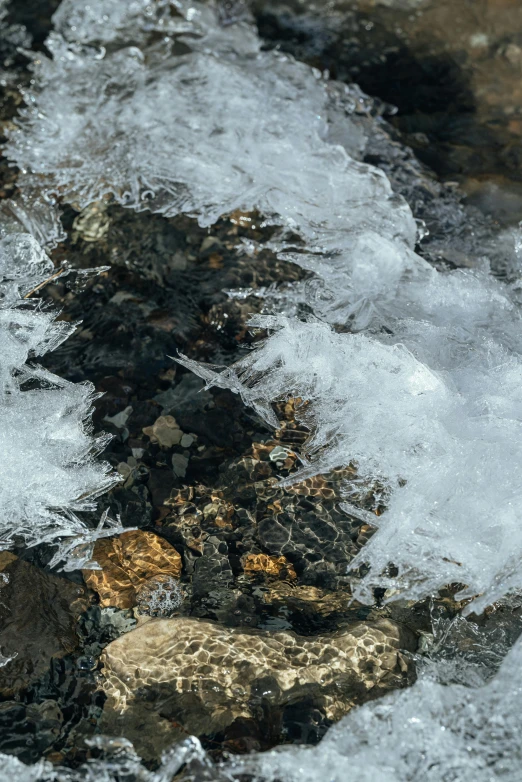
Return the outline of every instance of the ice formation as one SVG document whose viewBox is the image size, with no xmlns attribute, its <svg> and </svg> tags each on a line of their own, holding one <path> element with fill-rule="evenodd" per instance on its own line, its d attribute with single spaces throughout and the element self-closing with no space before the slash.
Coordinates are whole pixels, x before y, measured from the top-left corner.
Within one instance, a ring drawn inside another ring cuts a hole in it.
<svg viewBox="0 0 522 782">
<path fill-rule="evenodd" d="M 142 764 L 131 743 L 125 739 L 112 739 L 107 737 L 98 736 L 86 740 L 87 745 L 102 753 L 100 758 L 91 759 L 75 770 L 66 767 L 54 766 L 45 760 L 29 766 L 9 755 L 0 753 L 0 761 L 3 778 L 16 782 L 124 782 L 170 782 L 187 761 L 199 760 L 207 769 L 211 769 L 211 764 L 206 758 L 199 741 L 191 737 L 175 746 L 163 755 L 159 769 L 155 772 L 147 770 Z"/>
<path fill-rule="evenodd" d="M 90 531 L 77 515 L 78 511 L 94 510 L 96 498 L 115 482 L 107 465 L 93 458 L 104 448 L 106 437 L 92 437 L 89 420 L 94 394 L 91 384 L 72 384 L 31 362 L 59 345 L 75 330 L 75 325 L 57 319 L 57 312 L 31 296 L 45 281 L 56 273 L 50 258 L 35 238 L 18 223 L 18 231 L 13 232 L 14 216 L 10 223 L 5 218 L 0 227 L 0 407 L 1 411 L 0 438 L 1 507 L 0 546 L 6 549 L 21 541 L 30 546 L 40 542 L 62 543 L 55 560 L 59 560 L 81 543 L 87 543 L 98 534 L 107 534 L 113 527 Z"/>
<path fill-rule="evenodd" d="M 522 573 L 517 566 L 522 550 L 517 518 L 517 490 L 512 477 L 522 464 L 520 429 L 520 311 L 508 287 L 495 281 L 485 266 L 442 274 L 413 252 L 416 228 L 410 209 L 392 190 L 383 172 L 355 160 L 363 141 L 350 118 L 354 98 L 349 89 L 326 81 L 318 72 L 277 52 L 262 51 L 254 28 L 246 22 L 220 27 L 213 6 L 183 1 L 132 2 L 127 16 L 122 4 L 99 0 L 88 5 L 66 0 L 55 15 L 57 31 L 47 40 L 53 58 L 39 56 L 34 66 L 36 81 L 6 150 L 34 185 L 83 207 L 108 195 L 133 208 L 195 215 L 203 226 L 236 209 L 259 209 L 277 230 L 270 243 L 271 249 L 314 273 L 321 283 L 310 287 L 308 301 L 315 315 L 307 323 L 278 317 L 253 323 L 273 331 L 266 344 L 236 367 L 221 374 L 189 365 L 211 382 L 232 387 L 275 424 L 269 403 L 291 393 L 310 400 L 307 416 L 314 433 L 305 456 L 305 473 L 320 472 L 356 459 L 361 477 L 378 477 L 390 489 L 388 511 L 378 519 L 379 530 L 360 557 L 371 564 L 371 572 L 357 588 L 357 596 L 367 600 L 374 585 L 385 585 L 416 599 L 453 580 L 467 585 L 463 596 L 481 595 L 476 610 L 522 584 Z M 391 561 L 399 571 L 395 578 L 382 575 Z"/>
<path fill-rule="evenodd" d="M 181 782 L 232 782 L 247 778 L 257 782 L 325 782 L 407 782 L 451 780 L 455 782 L 491 782 L 498 779 L 508 782 L 519 782 L 522 756 L 519 738 L 522 727 L 520 667 L 522 663 L 522 643 L 518 642 L 508 654 L 495 678 L 481 687 L 470 688 L 459 685 L 444 686 L 427 677 L 420 680 L 408 690 L 400 691 L 356 709 L 330 729 L 319 745 L 311 748 L 288 746 L 267 752 L 233 758 L 217 767 L 206 756 L 196 738 L 190 738 L 175 746 L 164 755 L 161 766 L 156 772 L 147 771 L 141 764 L 130 743 L 124 739 L 112 740 L 97 737 L 89 742 L 105 750 L 105 757 L 90 761 L 75 771 L 42 763 L 29 767 L 6 755 L 0 755 L 0 761 L 14 782 L 117 782 L 123 778 L 145 782 L 170 782 L 179 771 Z"/>
<path fill-rule="evenodd" d="M 235 209 L 258 210 L 275 230 L 269 247 L 316 276 L 307 289 L 308 321 L 279 314 L 252 319 L 252 326 L 268 330 L 268 338 L 236 366 L 224 370 L 181 360 L 209 383 L 232 389 L 275 427 L 272 401 L 289 396 L 305 398 L 302 415 L 312 432 L 297 479 L 356 461 L 359 479 L 377 480 L 385 487 L 387 510 L 373 521 L 379 529 L 352 565 L 370 564 L 370 573 L 354 585 L 357 597 L 371 601 L 375 585 L 416 600 L 453 581 L 462 584 L 476 611 L 522 586 L 522 550 L 516 477 L 522 466 L 521 320 L 517 290 L 494 279 L 483 258 L 475 268 L 441 273 L 414 253 L 416 226 L 408 205 L 394 194 L 383 172 L 357 161 L 365 141 L 351 117 L 353 92 L 279 52 L 262 51 L 254 28 L 244 19 L 232 26 L 220 27 L 214 6 L 179 0 L 90 0 L 65 0 L 55 16 L 55 31 L 46 42 L 51 58 L 39 54 L 34 63 L 35 80 L 6 151 L 23 172 L 24 184 L 84 207 L 107 196 L 130 208 L 196 216 L 203 227 Z M 482 687 L 444 686 L 425 676 L 410 690 L 360 708 L 331 730 L 318 748 L 281 750 L 231 764 L 222 774 L 253 773 L 263 780 L 432 780 L 519 779 L 521 643 L 509 653 L 497 677 Z M 93 446 L 82 422 L 90 402 L 90 389 L 67 384 L 25 364 L 27 357 L 52 348 L 67 336 L 67 326 L 23 296 L 51 270 L 34 239 L 2 239 L 5 357 L 1 372 L 6 426 L 16 427 L 21 460 L 34 465 L 35 487 L 14 477 L 4 505 L 29 541 L 52 539 L 71 526 L 71 511 L 85 506 L 111 479 L 86 456 Z M 352 501 L 358 485 L 345 485 L 347 513 L 360 513 Z M 2 457 L 17 476 L 8 430 Z"/>
</svg>

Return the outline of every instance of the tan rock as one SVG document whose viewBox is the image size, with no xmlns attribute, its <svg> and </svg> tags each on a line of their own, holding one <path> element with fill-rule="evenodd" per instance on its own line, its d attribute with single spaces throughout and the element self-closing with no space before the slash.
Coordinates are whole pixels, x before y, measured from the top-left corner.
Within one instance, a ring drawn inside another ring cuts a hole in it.
<svg viewBox="0 0 522 782">
<path fill-rule="evenodd" d="M 151 439 L 151 442 L 156 443 L 163 447 L 169 448 L 179 444 L 183 436 L 183 434 L 173 416 L 168 415 L 159 417 L 152 426 L 143 428 L 143 433 Z"/>
<path fill-rule="evenodd" d="M 122 534 L 118 537 L 98 540 L 94 548 L 94 558 L 101 567 L 101 570 L 83 570 L 84 582 L 98 593 L 102 607 L 113 606 L 125 609 L 133 607 L 137 604 L 137 592 L 149 580 L 162 574 L 179 579 L 181 571 L 181 558 L 175 548 L 162 538 L 152 533 L 139 530 L 131 530 Z"/>
<path fill-rule="evenodd" d="M 405 683 L 409 663 L 399 650 L 415 648 L 414 636 L 389 620 L 355 624 L 334 634 L 317 637 L 301 637 L 292 633 L 231 629 L 206 621 L 188 618 L 152 620 L 112 642 L 103 652 L 103 688 L 107 696 L 100 730 L 111 735 L 124 735 L 135 743 L 138 752 L 147 758 L 157 757 L 165 747 L 184 734 L 210 734 L 224 729 L 238 718 L 253 718 L 258 709 L 273 710 L 276 719 L 285 706 L 311 700 L 330 719 L 337 720 L 349 711 L 352 706 Z"/>
</svg>

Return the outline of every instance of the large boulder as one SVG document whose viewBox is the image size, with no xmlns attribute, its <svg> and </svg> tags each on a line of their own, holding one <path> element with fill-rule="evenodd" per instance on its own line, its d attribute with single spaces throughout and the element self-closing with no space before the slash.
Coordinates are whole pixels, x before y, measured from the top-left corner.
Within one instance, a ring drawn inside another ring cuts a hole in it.
<svg viewBox="0 0 522 782">
<path fill-rule="evenodd" d="M 235 722 L 251 719 L 262 712 L 271 715 L 271 724 L 283 718 L 284 711 L 301 703 L 319 710 L 326 720 L 338 720 L 355 705 L 406 683 L 410 665 L 400 650 L 416 648 L 413 635 L 389 620 L 381 619 L 373 623 L 357 623 L 329 635 L 305 637 L 289 632 L 271 632 L 225 627 L 206 621 L 181 618 L 151 620 L 109 644 L 102 656 L 104 689 L 107 696 L 101 727 L 102 732 L 112 735 L 126 735 L 144 758 L 156 757 L 173 741 L 186 734 L 211 735 L 224 730 Z"/>
</svg>

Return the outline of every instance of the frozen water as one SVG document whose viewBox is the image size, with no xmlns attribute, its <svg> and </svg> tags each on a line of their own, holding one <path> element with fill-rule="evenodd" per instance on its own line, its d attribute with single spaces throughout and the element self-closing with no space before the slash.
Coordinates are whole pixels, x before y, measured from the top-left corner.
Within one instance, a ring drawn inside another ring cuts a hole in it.
<svg viewBox="0 0 522 782">
<path fill-rule="evenodd" d="M 53 16 L 54 29 L 68 41 L 74 44 L 108 46 L 136 44 L 144 45 L 154 34 L 177 35 L 186 33 L 200 36 L 207 35 L 216 29 L 214 12 L 203 4 L 194 4 L 187 0 L 128 0 L 124 3 L 120 0 L 90 0 L 86 3 L 75 0 L 63 0 Z"/>
<path fill-rule="evenodd" d="M 47 42 L 53 58 L 39 57 L 34 66 L 36 78 L 17 128 L 11 135 L 7 153 L 26 171 L 26 180 L 83 207 L 108 195 L 128 206 L 171 214 L 186 212 L 207 226 L 229 211 L 259 209 L 278 230 L 270 244 L 274 251 L 316 274 L 316 283 L 305 286 L 305 296 L 316 317 L 308 322 L 278 318 L 252 323 L 274 331 L 267 343 L 235 368 L 221 375 L 190 365 L 208 380 L 233 387 L 275 426 L 270 402 L 291 392 L 310 401 L 307 416 L 314 433 L 304 454 L 306 475 L 357 460 L 361 478 L 378 478 L 389 487 L 389 508 L 378 520 L 379 530 L 353 565 L 370 562 L 371 573 L 355 587 L 358 598 L 369 601 L 377 584 L 416 599 L 453 580 L 467 585 L 461 596 L 480 596 L 476 610 L 522 584 L 522 571 L 516 566 L 522 552 L 522 537 L 518 532 L 517 491 L 513 476 L 521 465 L 520 410 L 520 310 L 513 290 L 492 278 L 484 258 L 475 268 L 442 274 L 413 252 L 417 227 L 406 202 L 394 195 L 385 174 L 352 158 L 364 141 L 348 116 L 356 104 L 353 91 L 326 81 L 319 73 L 277 52 L 262 52 L 254 28 L 245 21 L 222 28 L 212 5 L 183 2 L 132 2 L 127 16 L 121 4 L 100 0 L 88 4 L 66 0 L 54 17 L 58 29 Z M 368 328 L 368 336 L 333 332 L 328 323 L 345 332 Z M 399 575 L 385 575 L 390 561 Z M 161 41 L 147 34 L 162 29 Z M 129 46 L 138 36 L 143 47 Z"/>
<path fill-rule="evenodd" d="M 41 57 L 35 62 L 36 85 L 26 95 L 27 104 L 7 146 L 7 153 L 30 177 L 31 181 L 83 207 L 108 195 L 128 206 L 171 214 L 183 212 L 197 216 L 202 225 L 210 225 L 226 212 L 257 208 L 282 229 L 276 247 L 299 254 L 299 263 L 315 270 L 324 269 L 334 286 L 339 277 L 356 292 L 347 309 L 359 313 L 367 300 L 390 298 L 403 275 L 411 274 L 420 263 L 411 252 L 416 226 L 404 202 L 394 197 L 386 177 L 376 169 L 355 161 L 338 142 L 342 124 L 344 143 L 354 153 L 362 144 L 361 135 L 347 116 L 353 104 L 349 89 L 327 83 L 319 73 L 276 52 L 262 52 L 253 28 L 244 23 L 221 28 L 211 7 L 178 3 L 184 34 L 174 33 L 143 49 L 120 46 L 111 52 L 72 44 L 56 33 L 48 41 L 53 59 Z M 65 24 L 75 8 L 83 15 L 84 3 L 68 4 L 60 19 L 62 32 L 70 37 L 78 28 L 81 43 L 85 43 L 85 27 Z M 303 237 L 297 250 L 286 240 L 285 233 Z M 378 231 L 387 249 L 382 254 L 371 230 Z M 378 280 L 380 273 L 387 274 L 389 287 Z M 185 53 L 176 54 L 182 41 Z M 376 263 L 384 268 L 371 273 Z"/>
<path fill-rule="evenodd" d="M 218 782 L 233 779 L 227 775 L 222 777 L 207 758 L 198 740 L 193 737 L 188 738 L 164 753 L 158 771 L 149 771 L 142 764 L 131 743 L 127 739 L 97 736 L 86 740 L 86 744 L 101 752 L 101 757 L 91 759 L 76 769 L 54 766 L 45 760 L 28 767 L 16 758 L 0 752 L 0 763 L 4 778 L 16 782 L 124 782 L 170 782 L 184 764 L 194 762 L 203 776 L 196 776 L 200 780 L 214 780 Z"/>
<path fill-rule="evenodd" d="M 356 586 L 355 595 L 370 603 L 374 586 L 385 586 L 414 598 L 433 593 L 447 583 L 462 583 L 469 587 L 460 596 L 484 595 L 473 604 L 476 611 L 522 584 L 522 576 L 518 564 L 522 555 L 522 538 L 518 535 L 517 488 L 512 471 L 522 464 L 520 389 L 522 366 L 519 355 L 492 338 L 495 322 L 500 332 L 502 312 L 506 330 L 512 321 L 511 341 L 518 343 L 517 319 L 507 298 L 491 299 L 481 287 L 473 297 L 474 278 L 463 280 L 460 303 L 464 309 L 467 291 L 471 300 L 467 311 L 472 330 L 451 320 L 454 303 L 443 298 L 439 312 L 434 305 L 438 287 L 425 288 L 426 301 L 440 324 L 416 321 L 393 322 L 394 335 L 338 334 L 323 322 L 305 322 L 277 317 L 255 317 L 251 324 L 273 330 L 266 343 L 224 373 L 182 360 L 206 380 L 239 392 L 270 424 L 277 426 L 269 401 L 291 395 L 310 401 L 302 418 L 313 432 L 305 450 L 305 464 L 296 478 L 327 471 L 352 459 L 358 463 L 359 478 L 378 479 L 389 487 L 388 510 L 373 522 L 379 529 L 352 565 L 369 562 L 373 570 Z M 481 331 L 480 320 L 489 306 L 491 329 Z M 398 568 L 398 576 L 383 576 L 390 561 Z M 345 485 L 348 500 L 352 487 Z"/>
<path fill-rule="evenodd" d="M 115 782 L 124 778 L 138 782 L 168 782 L 184 767 L 179 779 L 188 782 L 223 782 L 248 778 L 256 782 L 358 782 L 440 782 L 445 779 L 454 782 L 519 782 L 522 755 L 519 738 L 522 727 L 520 668 L 522 664 L 522 643 L 518 642 L 508 654 L 495 678 L 476 689 L 456 684 L 445 686 L 425 675 L 408 690 L 402 690 L 354 710 L 330 730 L 318 746 L 310 748 L 287 746 L 266 752 L 234 758 L 215 767 L 205 755 L 197 739 L 187 739 L 165 753 L 159 770 L 151 773 L 142 766 L 130 743 L 124 739 L 107 739 L 99 736 L 89 742 L 104 751 L 104 755 L 73 771 L 43 763 L 28 767 L 8 756 L 0 756 L 4 769 L 8 768 L 13 782 Z"/>
<path fill-rule="evenodd" d="M 0 506 L 1 510 L 0 545 L 5 548 L 22 539 L 28 546 L 42 541 L 55 542 L 64 538 L 58 559 L 81 543 L 88 543 L 96 533 L 88 531 L 75 512 L 95 509 L 95 499 L 115 482 L 107 466 L 94 458 L 106 444 L 106 437 L 92 437 L 89 420 L 94 394 L 91 384 L 73 384 L 54 375 L 33 363 L 27 363 L 60 345 L 75 330 L 75 325 L 56 320 L 57 313 L 29 295 L 54 272 L 53 264 L 34 237 L 27 233 L 5 233 L 0 232 L 0 444 Z M 108 531 L 103 524 L 97 534 L 108 534 L 111 526 Z"/>
<path fill-rule="evenodd" d="M 353 92 L 279 52 L 265 52 L 248 21 L 222 28 L 211 3 L 66 0 L 55 15 L 56 30 L 47 42 L 50 58 L 39 53 L 34 62 L 35 81 L 6 151 L 24 172 L 24 187 L 39 188 L 81 208 L 109 196 L 131 208 L 194 215 L 204 227 L 236 209 L 258 209 L 277 231 L 269 244 L 275 252 L 309 270 L 315 279 L 294 293 L 306 299 L 312 314 L 306 321 L 277 315 L 252 318 L 252 326 L 268 330 L 267 339 L 238 364 L 225 370 L 181 360 L 209 383 L 232 389 L 276 427 L 272 401 L 290 396 L 307 400 L 301 416 L 311 431 L 297 479 L 356 461 L 359 479 L 381 482 L 388 509 L 373 521 L 378 530 L 352 565 L 370 564 L 369 574 L 354 583 L 356 597 L 371 603 L 375 586 L 387 587 L 390 600 L 400 594 L 416 600 L 451 582 L 465 585 L 460 596 L 473 598 L 476 611 L 522 586 L 518 475 L 522 466 L 521 321 L 517 288 L 493 279 L 485 259 L 476 259 L 475 267 L 442 274 L 413 252 L 417 228 L 406 202 L 395 196 L 384 173 L 358 161 L 365 138 L 350 117 L 354 110 Z M 497 676 L 479 689 L 443 685 L 425 675 L 410 689 L 354 711 L 314 749 L 286 749 L 238 760 L 217 772 L 227 778 L 245 772 L 266 780 L 407 782 L 412 781 L 520 779 L 520 669 L 522 646 L 519 642 L 509 654 Z M 67 336 L 69 327 L 23 296 L 51 270 L 38 238 L 4 236 L 0 247 L 5 355 L 0 374 L 5 411 L 5 518 L 30 542 L 83 531 L 74 511 L 86 507 L 111 479 L 88 455 L 96 446 L 83 425 L 93 392 L 24 365 L 27 358 L 51 349 Z M 28 769 L 29 779 L 114 779 L 121 759 L 143 780 L 162 780 L 143 769 L 127 745 L 117 758 L 73 772 Z M 358 513 L 352 502 L 358 486 L 345 483 L 347 513 Z M 35 464 L 30 488 L 18 478 L 27 463 Z M 284 310 L 291 311 L 292 292 L 286 292 Z M 83 533 L 86 545 L 95 533 Z"/>
</svg>

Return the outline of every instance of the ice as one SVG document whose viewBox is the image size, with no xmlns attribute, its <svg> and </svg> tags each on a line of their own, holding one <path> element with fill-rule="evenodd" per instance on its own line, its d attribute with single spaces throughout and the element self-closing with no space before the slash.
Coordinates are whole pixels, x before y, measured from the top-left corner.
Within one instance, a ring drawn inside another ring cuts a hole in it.
<svg viewBox="0 0 522 782">
<path fill-rule="evenodd" d="M 512 477 L 521 464 L 522 365 L 519 355 L 500 345 L 475 321 L 471 338 L 466 329 L 410 320 L 395 325 L 395 335 L 336 334 L 326 323 L 258 316 L 250 324 L 272 331 L 267 341 L 233 367 L 222 372 L 181 359 L 208 382 L 233 389 L 275 428 L 278 424 L 269 402 L 294 395 L 310 402 L 301 416 L 312 432 L 304 452 L 304 465 L 294 480 L 356 461 L 359 479 L 377 479 L 389 488 L 388 510 L 373 521 L 378 530 L 353 563 L 353 567 L 369 561 L 372 571 L 361 581 L 354 582 L 355 596 L 370 603 L 374 587 L 383 586 L 414 599 L 433 593 L 446 584 L 456 582 L 468 586 L 460 597 L 482 595 L 472 606 L 476 611 L 522 585 L 522 574 L 518 566 L 522 553 L 517 506 L 518 488 Z M 386 575 L 390 562 L 399 570 L 396 576 Z M 347 500 L 357 487 L 345 485 Z M 507 327 L 512 313 L 509 307 L 503 317 Z"/>
<path fill-rule="evenodd" d="M 394 194 L 384 173 L 355 159 L 364 141 L 351 118 L 358 102 L 353 90 L 328 82 L 320 73 L 280 53 L 262 51 L 254 27 L 246 20 L 223 28 L 214 5 L 183 2 L 81 2 L 66 0 L 55 15 L 56 30 L 46 42 L 52 58 L 37 55 L 34 83 L 6 151 L 25 172 L 26 183 L 83 207 L 109 196 L 131 208 L 195 215 L 204 227 L 236 209 L 261 211 L 267 224 L 278 228 L 268 244 L 275 252 L 309 270 L 316 277 L 287 295 L 286 310 L 293 296 L 305 298 L 313 314 L 307 323 L 278 316 L 252 323 L 273 331 L 267 342 L 236 367 L 221 374 L 189 364 L 206 379 L 232 388 L 276 427 L 270 403 L 292 393 L 308 400 L 307 419 L 313 433 L 304 453 L 304 474 L 319 473 L 356 459 L 361 479 L 382 481 L 389 496 L 387 511 L 377 519 L 379 529 L 353 566 L 368 562 L 371 572 L 354 586 L 357 597 L 370 602 L 376 585 L 417 600 L 452 581 L 463 583 L 477 610 L 522 585 L 522 572 L 515 564 L 522 553 L 522 536 L 518 530 L 516 474 L 521 465 L 521 320 L 516 291 L 492 277 L 486 258 L 476 258 L 475 267 L 442 274 L 413 252 L 417 227 L 406 202 Z M 347 503 L 353 492 L 346 486 Z"/>
<path fill-rule="evenodd" d="M 145 45 L 155 32 L 169 35 L 186 33 L 192 35 L 205 36 L 217 30 L 215 13 L 201 3 L 194 4 L 187 0 L 97 0 L 91 0 L 87 3 L 76 0 L 63 0 L 53 16 L 53 22 L 56 32 L 73 44 L 107 46 L 136 44 Z"/>
<path fill-rule="evenodd" d="M 59 17 L 61 35 L 55 32 L 47 42 L 53 58 L 39 56 L 34 65 L 36 85 L 26 92 L 26 105 L 7 145 L 7 153 L 36 185 L 82 207 L 110 195 L 124 205 L 173 215 L 182 212 L 197 216 L 201 225 L 210 225 L 226 212 L 257 208 L 280 228 L 278 249 L 300 254 L 299 262 L 314 270 L 318 264 L 329 269 L 334 286 L 338 277 L 350 281 L 361 300 L 392 296 L 375 277 L 366 284 L 367 254 L 376 250 L 372 229 L 388 240 L 389 256 L 381 261 L 397 285 L 403 273 L 422 263 L 411 252 L 416 227 L 406 204 L 394 196 L 384 174 L 355 160 L 336 142 L 341 124 L 351 152 L 364 142 L 348 115 L 353 104 L 349 89 L 326 82 L 320 73 L 277 52 L 263 52 L 253 28 L 245 22 L 221 28 L 212 6 L 176 3 L 182 29 L 142 48 L 119 45 L 112 51 L 85 46 L 87 25 L 72 24 L 73 11 L 84 15 L 84 3 L 68 3 Z M 289 233 L 301 235 L 306 244 L 295 250 Z M 115 3 L 111 6 L 115 15 L 122 5 Z M 353 274 L 346 261 L 353 258 Z M 68 40 L 78 34 L 78 44 Z"/>
<path fill-rule="evenodd" d="M 88 544 L 96 535 L 80 519 L 77 512 L 96 510 L 95 500 L 115 482 L 108 465 L 95 459 L 107 441 L 106 436 L 93 437 L 89 419 L 95 394 L 91 384 L 72 384 L 33 363 L 34 359 L 56 348 L 74 331 L 76 325 L 56 320 L 57 312 L 30 295 L 55 271 L 51 260 L 33 236 L 24 232 L 6 233 L 4 225 L 4 234 L 0 241 L 0 471 L 2 477 L 0 488 L 0 547 L 8 548 L 21 541 L 30 546 L 40 542 L 61 543 L 55 561 L 68 557 L 79 543 Z M 115 531 L 109 522 L 97 531 L 98 536 Z"/>
<path fill-rule="evenodd" d="M 230 776 L 220 776 L 206 756 L 198 739 L 192 736 L 179 743 L 163 754 L 157 771 L 149 771 L 141 762 L 133 747 L 132 743 L 124 738 L 112 738 L 104 736 L 96 736 L 86 740 L 86 744 L 96 750 L 101 757 L 90 759 L 76 769 L 52 765 L 50 762 L 44 761 L 28 766 L 12 756 L 0 753 L 1 773 L 14 782 L 124 782 L 170 782 L 181 768 L 187 763 L 194 762 L 203 776 L 198 776 L 198 780 L 225 780 L 232 781 Z"/>
<path fill-rule="evenodd" d="M 397 692 L 353 710 L 348 716 L 332 727 L 317 747 L 299 747 L 290 745 L 262 753 L 232 757 L 215 766 L 204 753 L 198 740 L 192 737 L 181 742 L 165 753 L 158 771 L 145 770 L 129 741 L 98 736 L 86 742 L 102 751 L 101 757 L 90 761 L 75 770 L 52 766 L 48 762 L 25 767 L 19 760 L 0 754 L 0 760 L 14 782 L 116 782 L 122 778 L 144 782 L 168 782 L 180 771 L 179 782 L 234 782 L 247 778 L 253 782 L 353 782 L 440 782 L 444 780 L 455 782 L 519 782 L 522 755 L 519 738 L 522 727 L 520 668 L 522 664 L 522 642 L 518 641 L 507 655 L 497 675 L 486 684 L 473 688 L 458 684 L 444 685 L 424 674 L 411 688 Z"/>
<path fill-rule="evenodd" d="M 34 84 L 25 92 L 26 105 L 8 141 L 7 154 L 23 171 L 23 185 L 82 208 L 104 199 L 170 216 L 185 212 L 207 227 L 227 213 L 257 209 L 275 230 L 266 246 L 309 271 L 311 280 L 280 295 L 271 291 L 274 314 L 252 318 L 251 328 L 265 329 L 268 337 L 232 368 L 219 368 L 180 359 L 207 382 L 234 391 L 273 427 L 278 427 L 272 402 L 294 396 L 305 400 L 299 415 L 311 431 L 295 481 L 348 463 L 357 464 L 357 478 L 344 485 L 346 513 L 374 523 L 377 531 L 352 564 L 354 596 L 371 605 L 376 587 L 386 587 L 385 600 L 425 598 L 449 583 L 464 585 L 458 597 L 470 599 L 466 611 L 478 611 L 522 587 L 519 473 L 522 467 L 522 353 L 519 281 L 499 281 L 491 274 L 485 250 L 467 261 L 468 268 L 442 273 L 414 252 L 417 228 L 410 210 L 382 172 L 359 161 L 366 141 L 355 119 L 354 89 L 329 82 L 322 74 L 276 51 L 264 51 L 249 19 L 224 27 L 213 3 L 66 0 L 54 16 L 56 30 L 47 41 L 49 55 L 34 56 Z M 61 343 L 71 329 L 26 296 L 52 270 L 33 230 L 31 237 L 2 236 L 0 263 L 3 270 L 1 319 L 3 360 L 0 376 L 3 404 L 2 493 L 7 542 L 22 534 L 29 543 L 70 535 L 76 563 L 88 561 L 90 541 L 105 530 L 86 531 L 75 513 L 90 506 L 111 479 L 91 453 L 101 446 L 84 427 L 93 389 L 66 383 L 24 363 Z M 521 682 L 522 644 L 518 642 L 492 680 L 475 689 L 440 682 L 425 673 L 411 689 L 353 711 L 315 749 L 290 748 L 232 761 L 214 773 L 227 780 L 244 773 L 266 781 L 337 782 L 480 781 L 520 779 Z M 117 757 L 74 772 L 56 771 L 55 779 L 113 779 L 127 763 L 131 773 L 153 782 L 168 778 L 167 771 L 147 772 L 125 744 Z M 387 508 L 379 515 L 356 505 L 360 482 L 380 483 Z M 214 774 L 195 745 L 183 744 L 169 771 L 173 775 L 190 755 Z M 301 320 L 291 302 L 307 303 L 309 315 Z M 30 462 L 30 481 L 19 481 Z M 34 779 L 51 773 L 32 769 Z"/>
</svg>

